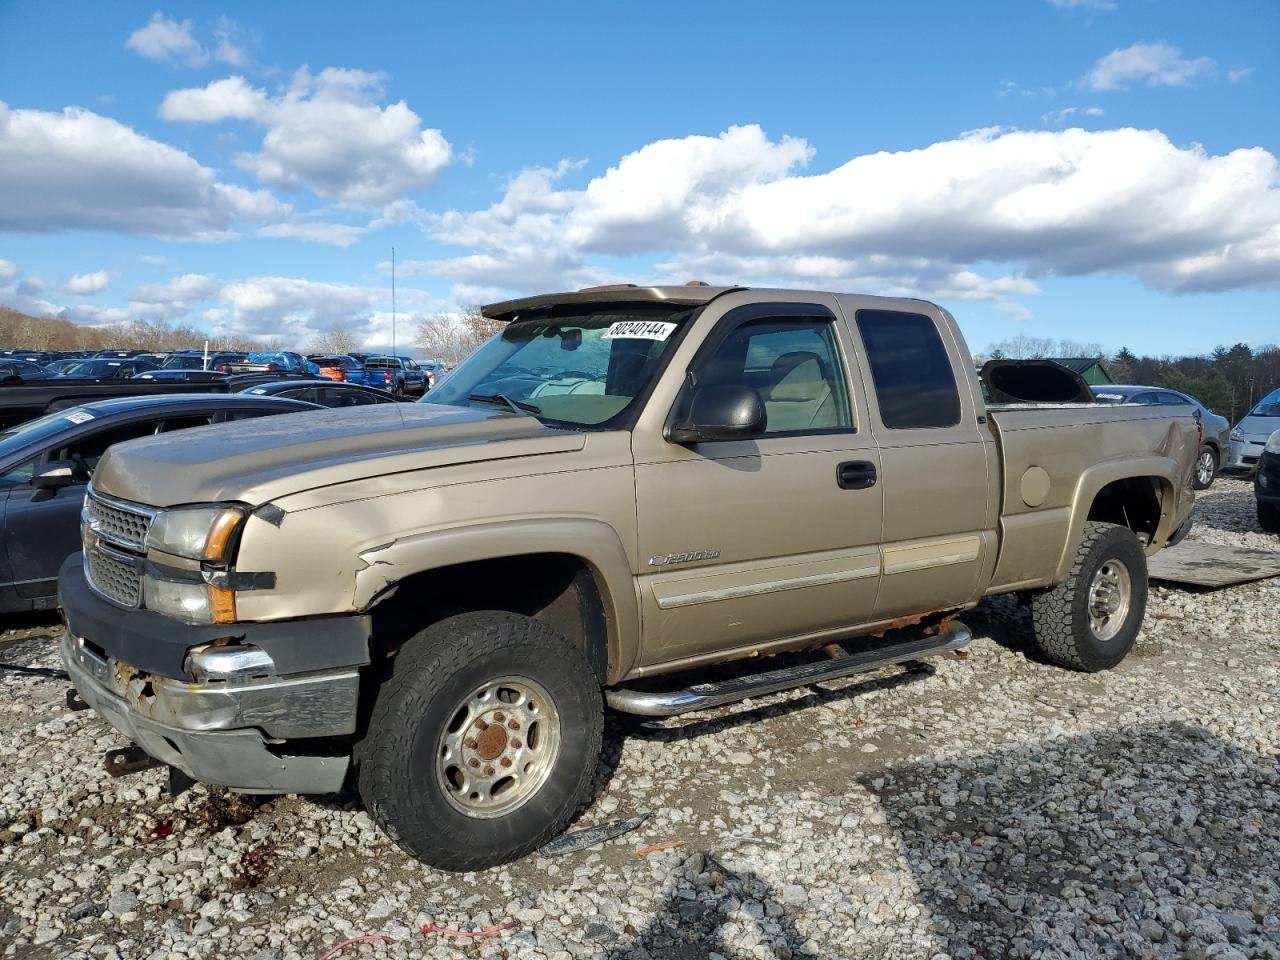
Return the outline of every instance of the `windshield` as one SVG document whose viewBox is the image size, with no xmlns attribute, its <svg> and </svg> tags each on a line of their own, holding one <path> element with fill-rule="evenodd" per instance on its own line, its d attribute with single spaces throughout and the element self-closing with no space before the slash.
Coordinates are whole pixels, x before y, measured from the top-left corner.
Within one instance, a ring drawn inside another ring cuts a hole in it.
<svg viewBox="0 0 1280 960">
<path fill-rule="evenodd" d="M 6 429 L 0 432 L 0 459 L 14 453 L 20 451 L 72 428 L 77 425 L 95 419 L 95 414 L 83 407 L 77 407 L 69 409 L 60 410 Z"/>
<path fill-rule="evenodd" d="M 284 363 L 285 359 L 283 355 L 278 353 L 272 353 L 257 352 L 248 354 L 247 362 L 254 364 Z"/>
<path fill-rule="evenodd" d="M 1276 390 L 1264 397 L 1259 403 L 1248 415 L 1258 417 L 1280 417 L 1280 390 Z"/>
<path fill-rule="evenodd" d="M 97 377 L 109 374 L 120 367 L 123 361 L 115 360 L 86 360 L 78 363 L 65 371 L 64 375 L 70 377 Z"/>
<path fill-rule="evenodd" d="M 553 316 L 537 315 L 516 319 L 467 358 L 445 380 L 429 392 L 422 402 L 440 404 L 511 409 L 508 399 L 545 422 L 574 427 L 606 428 L 613 425 L 651 384 L 662 360 L 676 340 L 675 334 L 694 312 L 663 306 L 596 306 L 571 312 L 561 309 Z"/>
<path fill-rule="evenodd" d="M 194 355 L 185 354 L 181 355 L 172 355 L 165 359 L 161 366 L 162 369 L 180 369 L 184 370 L 201 369 L 203 365 L 204 359 L 203 355 Z"/>
<path fill-rule="evenodd" d="M 1094 395 L 1096 402 L 1106 404 L 1116 404 L 1129 402 L 1130 395 L 1112 392 L 1095 392 Z"/>
</svg>

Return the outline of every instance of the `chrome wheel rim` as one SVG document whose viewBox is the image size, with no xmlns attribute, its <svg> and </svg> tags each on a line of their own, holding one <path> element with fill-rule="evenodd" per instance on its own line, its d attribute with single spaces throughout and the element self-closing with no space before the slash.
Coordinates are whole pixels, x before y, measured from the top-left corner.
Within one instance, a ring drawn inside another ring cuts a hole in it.
<svg viewBox="0 0 1280 960">
<path fill-rule="evenodd" d="M 544 686 L 525 677 L 506 677 L 489 682 L 471 693 L 455 707 L 436 747 L 436 768 L 439 785 L 449 803 L 460 812 L 472 818 L 488 819 L 507 815 L 528 801 L 545 783 L 555 765 L 561 745 L 561 726 L 558 711 Z"/>
<path fill-rule="evenodd" d="M 1197 482 L 1202 485 L 1206 485 L 1212 480 L 1214 472 L 1214 456 L 1211 451 L 1205 450 L 1201 454 L 1197 464 Z"/>
<path fill-rule="evenodd" d="M 1102 564 L 1095 573 L 1088 594 L 1088 611 L 1090 628 L 1096 639 L 1103 642 L 1113 639 L 1123 627 L 1130 609 L 1132 586 L 1132 578 L 1126 565 L 1119 560 L 1111 559 Z"/>
</svg>

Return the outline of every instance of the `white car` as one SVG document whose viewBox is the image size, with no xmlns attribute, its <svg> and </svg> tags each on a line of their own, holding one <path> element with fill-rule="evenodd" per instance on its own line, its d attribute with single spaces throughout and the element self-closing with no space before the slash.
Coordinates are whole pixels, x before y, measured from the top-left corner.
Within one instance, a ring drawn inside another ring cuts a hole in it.
<svg viewBox="0 0 1280 960">
<path fill-rule="evenodd" d="M 1280 388 L 1265 396 L 1230 432 L 1230 454 L 1220 470 L 1223 474 L 1244 477 L 1251 477 L 1257 469 L 1258 461 L 1271 434 L 1280 428 Z"/>
</svg>

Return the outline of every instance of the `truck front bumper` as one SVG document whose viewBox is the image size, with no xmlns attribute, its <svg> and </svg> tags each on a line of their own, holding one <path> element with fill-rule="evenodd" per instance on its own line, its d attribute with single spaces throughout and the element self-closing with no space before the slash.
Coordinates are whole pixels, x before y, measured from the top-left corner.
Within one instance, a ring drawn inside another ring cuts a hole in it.
<svg viewBox="0 0 1280 960">
<path fill-rule="evenodd" d="M 340 791 L 351 763 L 349 749 L 339 739 L 355 733 L 360 680 L 358 663 L 299 673 L 278 673 L 270 664 L 252 676 L 223 679 L 193 679 L 150 672 L 118 656 L 138 638 L 126 636 L 131 616 L 155 617 L 145 611 L 123 611 L 87 589 L 81 572 L 69 566 L 63 568 L 60 593 L 68 625 L 59 652 L 77 692 L 106 722 L 153 757 L 198 780 L 249 793 L 326 793 Z M 224 629 L 226 650 L 272 651 L 276 630 L 256 630 L 271 625 L 236 624 Z M 194 646 L 207 645 L 206 629 L 168 620 L 170 643 Z M 314 621 L 310 626 L 317 648 L 324 648 L 325 621 Z M 344 636 L 351 624 L 334 625 Z"/>
</svg>

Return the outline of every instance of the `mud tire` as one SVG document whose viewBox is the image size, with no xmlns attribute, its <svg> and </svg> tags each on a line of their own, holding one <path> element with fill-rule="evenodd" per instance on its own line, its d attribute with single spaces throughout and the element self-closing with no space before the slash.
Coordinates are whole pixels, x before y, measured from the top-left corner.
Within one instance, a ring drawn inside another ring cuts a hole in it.
<svg viewBox="0 0 1280 960">
<path fill-rule="evenodd" d="M 1257 501 L 1257 516 L 1260 527 L 1264 532 L 1272 534 L 1280 534 L 1280 506 L 1274 504 Z"/>
<path fill-rule="evenodd" d="M 1083 536 L 1066 579 L 1056 586 L 1034 596 L 1031 604 L 1035 641 L 1041 653 L 1053 663 L 1074 670 L 1094 673 L 1118 665 L 1133 647 L 1144 617 L 1148 588 L 1146 561 L 1141 544 L 1130 530 L 1118 525 L 1091 521 L 1086 523 Z M 1109 639 L 1100 640 L 1091 626 L 1089 607 L 1091 586 L 1102 567 L 1114 559 L 1126 567 L 1129 575 L 1128 608 L 1119 631 Z"/>
</svg>

